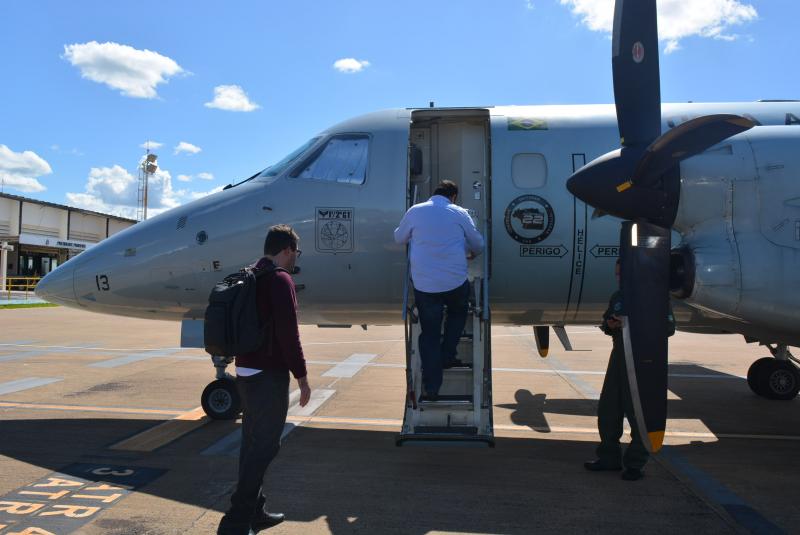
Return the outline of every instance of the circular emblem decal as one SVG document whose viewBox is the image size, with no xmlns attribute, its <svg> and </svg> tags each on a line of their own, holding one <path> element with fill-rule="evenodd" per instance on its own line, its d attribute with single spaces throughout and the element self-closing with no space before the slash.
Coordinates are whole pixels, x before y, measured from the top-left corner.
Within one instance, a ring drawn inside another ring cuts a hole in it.
<svg viewBox="0 0 800 535">
<path fill-rule="evenodd" d="M 633 46 L 632 53 L 633 59 L 635 63 L 639 64 L 644 60 L 645 52 L 645 48 L 641 42 L 637 41 Z"/>
<path fill-rule="evenodd" d="M 552 232 L 555 221 L 554 212 L 550 204 L 544 199 L 536 195 L 523 195 L 513 200 L 505 210 L 505 227 L 509 235 L 516 241 L 523 244 L 536 244 L 546 239 Z"/>
</svg>

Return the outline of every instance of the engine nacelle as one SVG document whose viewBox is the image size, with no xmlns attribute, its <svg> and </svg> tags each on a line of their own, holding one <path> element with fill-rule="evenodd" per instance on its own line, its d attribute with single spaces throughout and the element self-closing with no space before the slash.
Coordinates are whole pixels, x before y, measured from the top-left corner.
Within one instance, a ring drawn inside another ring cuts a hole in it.
<svg viewBox="0 0 800 535">
<path fill-rule="evenodd" d="M 674 228 L 682 235 L 682 243 L 673 254 L 673 296 L 683 298 L 692 306 L 753 326 L 755 330 L 783 333 L 796 341 L 800 338 L 800 230 L 800 127 L 757 127 L 681 163 L 681 199 Z"/>
</svg>

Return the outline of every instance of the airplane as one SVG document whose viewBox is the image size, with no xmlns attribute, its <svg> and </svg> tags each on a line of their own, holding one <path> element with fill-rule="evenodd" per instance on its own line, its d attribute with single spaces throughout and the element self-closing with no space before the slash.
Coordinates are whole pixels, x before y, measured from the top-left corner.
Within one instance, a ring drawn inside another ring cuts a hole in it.
<svg viewBox="0 0 800 535">
<path fill-rule="evenodd" d="M 649 353 L 651 367 L 641 372 L 637 397 L 643 399 L 645 444 L 657 452 L 666 416 L 666 338 L 652 328 L 652 314 L 665 308 L 670 291 L 679 330 L 698 333 L 734 333 L 766 346 L 772 354 L 752 364 L 747 380 L 755 394 L 772 399 L 794 399 L 800 388 L 800 375 L 788 347 L 800 345 L 800 194 L 800 127 L 800 101 L 737 103 L 660 103 L 655 0 L 617 0 L 613 41 L 615 105 L 567 105 L 400 108 L 365 114 L 325 129 L 274 165 L 224 190 L 142 221 L 61 265 L 38 284 L 36 294 L 49 302 L 100 313 L 182 322 L 182 346 L 202 348 L 202 323 L 209 292 L 217 281 L 258 259 L 267 227 L 286 222 L 299 233 L 304 254 L 295 279 L 302 323 L 331 326 L 406 324 L 409 395 L 404 436 L 412 437 L 415 423 L 438 427 L 422 417 L 414 393 L 419 377 L 405 247 L 393 243 L 393 231 L 409 205 L 427 199 L 438 181 L 449 178 L 460 186 L 459 203 L 469 211 L 487 242 L 486 252 L 469 263 L 473 286 L 472 377 L 462 381 L 474 408 L 490 406 L 490 324 L 533 326 L 540 354 L 547 354 L 549 326 L 568 347 L 564 325 L 597 325 L 617 284 L 613 275 L 616 258 L 623 255 L 623 292 L 630 287 L 631 307 L 642 314 L 628 316 L 627 348 L 640 368 Z M 201 398 L 208 414 L 216 419 L 238 415 L 235 390 L 224 368 L 231 360 L 211 357 L 218 373 Z M 491 413 L 470 421 L 478 439 L 491 435 Z M 449 426 L 457 399 L 444 412 Z M 647 243 L 659 243 L 651 257 Z"/>
</svg>

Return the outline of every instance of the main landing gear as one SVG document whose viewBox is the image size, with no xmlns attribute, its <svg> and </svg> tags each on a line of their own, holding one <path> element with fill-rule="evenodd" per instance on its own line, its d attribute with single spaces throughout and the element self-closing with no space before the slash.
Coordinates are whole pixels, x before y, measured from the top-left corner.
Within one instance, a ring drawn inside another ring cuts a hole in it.
<svg viewBox="0 0 800 535">
<path fill-rule="evenodd" d="M 210 383 L 204 390 L 201 397 L 202 408 L 211 419 L 218 420 L 232 420 L 237 418 L 241 412 L 241 401 L 235 383 L 235 378 L 225 371 L 227 365 L 233 361 L 232 357 L 212 356 L 212 360 L 216 370 L 216 380 Z"/>
<path fill-rule="evenodd" d="M 768 399 L 781 400 L 790 400 L 795 398 L 800 390 L 800 371 L 795 363 L 797 359 L 791 354 L 786 345 L 779 345 L 773 346 L 767 345 L 773 356 L 761 358 L 753 363 L 748 370 L 747 378 L 748 384 L 753 392 Z"/>
</svg>

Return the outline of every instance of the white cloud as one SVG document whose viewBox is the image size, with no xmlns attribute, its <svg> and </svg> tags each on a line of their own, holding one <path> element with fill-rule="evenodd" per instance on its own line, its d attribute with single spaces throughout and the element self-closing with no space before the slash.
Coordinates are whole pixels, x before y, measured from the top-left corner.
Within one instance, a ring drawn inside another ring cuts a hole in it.
<svg viewBox="0 0 800 535">
<path fill-rule="evenodd" d="M 187 142 L 181 141 L 174 149 L 174 154 L 176 155 L 182 153 L 197 154 L 203 150 L 199 147 Z"/>
<path fill-rule="evenodd" d="M 92 210 L 120 215 L 126 217 L 135 217 L 137 208 L 138 179 L 125 169 L 118 165 L 111 167 L 91 168 L 85 188 L 85 193 L 67 193 L 66 197 L 71 204 Z M 181 204 L 181 198 L 186 193 L 173 191 L 170 172 L 159 168 L 150 178 L 148 182 L 148 215 L 155 214 Z"/>
<path fill-rule="evenodd" d="M 104 213 L 108 213 L 130 218 L 136 218 L 138 209 L 137 203 L 139 182 L 137 177 L 117 164 L 112 167 L 91 168 L 86 184 L 84 192 L 66 194 L 68 204 Z M 221 190 L 221 187 L 205 192 L 196 192 L 185 189 L 174 190 L 170 172 L 160 168 L 148 180 L 148 218 L 182 204 Z M 178 175 L 178 181 L 185 181 L 184 177 L 191 179 L 191 175 Z"/>
<path fill-rule="evenodd" d="M 192 176 L 191 175 L 179 174 L 178 176 L 177 174 L 177 179 L 182 182 L 189 182 L 192 180 Z"/>
<path fill-rule="evenodd" d="M 46 189 L 36 178 L 53 173 L 50 165 L 33 151 L 15 152 L 5 145 L 0 144 L 0 182 L 3 188 L 12 188 L 24 192 L 40 192 Z"/>
<path fill-rule="evenodd" d="M 680 49 L 680 40 L 690 36 L 699 36 L 727 40 L 737 40 L 737 35 L 725 33 L 729 27 L 742 24 L 759 18 L 755 7 L 740 0 L 704 0 L 700 2 L 693 0 L 662 0 L 658 3 L 659 29 L 659 39 L 666 41 L 665 54 Z M 559 0 L 561 4 L 569 7 L 575 15 L 581 17 L 581 22 L 593 31 L 612 32 L 613 22 L 614 0 Z"/>
<path fill-rule="evenodd" d="M 151 140 L 147 140 L 139 146 L 140 148 L 154 150 L 158 149 L 163 146 L 163 143 Z"/>
<path fill-rule="evenodd" d="M 358 60 L 354 58 L 343 58 L 334 62 L 333 67 L 337 70 L 344 73 L 357 73 L 370 66 L 370 62 L 365 60 Z"/>
<path fill-rule="evenodd" d="M 535 8 L 535 6 L 532 0 L 526 0 L 526 8 L 529 10 L 534 10 Z"/>
<path fill-rule="evenodd" d="M 220 109 L 230 111 L 249 112 L 258 109 L 260 106 L 251 101 L 241 87 L 237 85 L 221 85 L 214 88 L 214 101 L 203 104 L 207 107 Z"/>
<path fill-rule="evenodd" d="M 206 172 L 202 172 L 197 174 L 197 178 L 204 180 L 213 180 L 215 176 L 211 173 Z"/>
<path fill-rule="evenodd" d="M 156 86 L 167 81 L 170 77 L 184 72 L 177 62 L 154 51 L 136 49 L 130 46 L 111 42 L 101 43 L 93 41 L 83 44 L 64 45 L 64 58 L 72 64 L 80 69 L 82 77 L 96 82 L 105 84 L 114 89 L 119 89 L 124 96 L 151 99 L 157 97 Z"/>
</svg>

